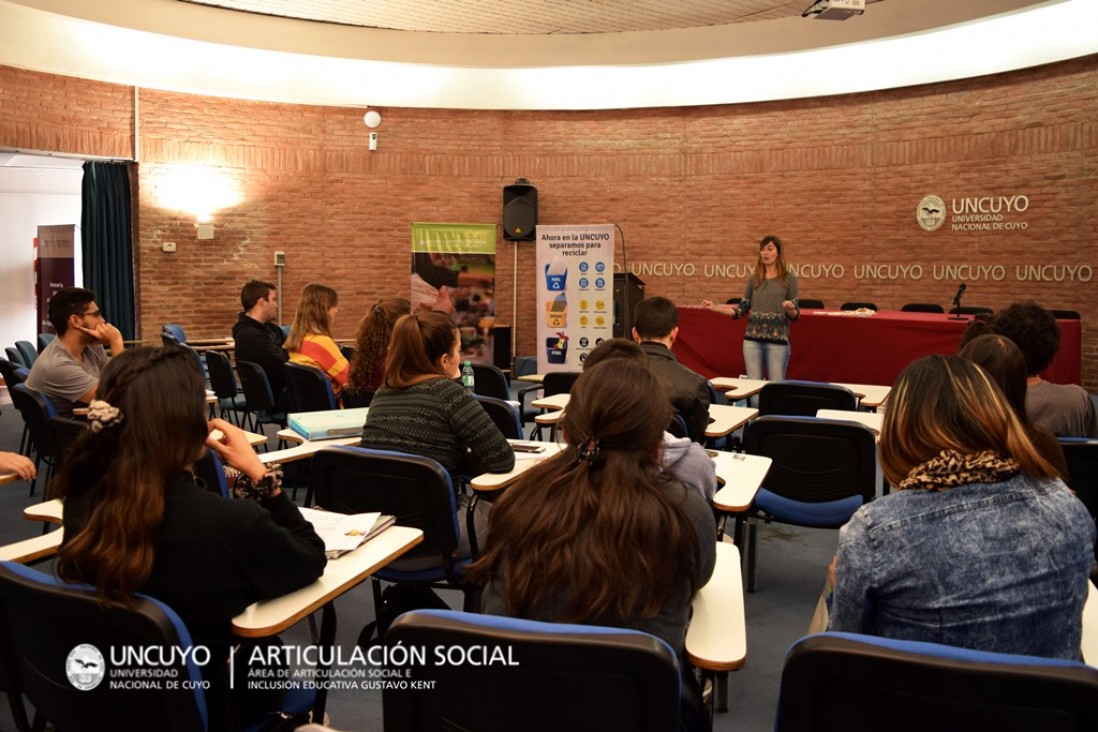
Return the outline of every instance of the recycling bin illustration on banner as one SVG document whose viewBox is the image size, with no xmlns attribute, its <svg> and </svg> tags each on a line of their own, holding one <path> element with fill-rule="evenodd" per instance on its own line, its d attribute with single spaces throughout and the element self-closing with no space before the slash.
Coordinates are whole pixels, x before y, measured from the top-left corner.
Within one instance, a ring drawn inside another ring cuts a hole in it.
<svg viewBox="0 0 1098 732">
<path fill-rule="evenodd" d="M 567 300 L 566 293 L 561 292 L 554 298 L 545 302 L 546 314 L 546 324 L 549 328 L 556 329 L 562 329 L 567 327 Z"/>
<path fill-rule="evenodd" d="M 566 288 L 568 269 L 567 261 L 561 257 L 554 255 L 551 262 L 545 265 L 545 273 L 547 289 L 552 292 L 563 292 Z"/>
<path fill-rule="evenodd" d="M 546 352 L 548 363 L 553 364 L 565 364 L 567 361 L 567 353 L 569 336 L 559 331 L 557 334 L 546 339 Z"/>
</svg>

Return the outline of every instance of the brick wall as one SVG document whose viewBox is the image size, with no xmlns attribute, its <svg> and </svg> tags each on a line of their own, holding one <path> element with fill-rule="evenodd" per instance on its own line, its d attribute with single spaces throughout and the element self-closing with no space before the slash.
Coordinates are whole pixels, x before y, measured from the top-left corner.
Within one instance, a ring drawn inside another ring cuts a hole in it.
<svg viewBox="0 0 1098 732">
<path fill-rule="evenodd" d="M 324 281 L 342 294 L 336 335 L 349 337 L 366 306 L 381 294 L 407 294 L 411 221 L 500 222 L 502 187 L 523 175 L 538 187 L 540 224 L 619 223 L 624 233 L 629 266 L 647 282 L 649 294 L 663 294 L 684 305 L 741 294 L 742 279 L 717 276 L 726 266 L 753 264 L 756 242 L 767 232 L 782 236 L 790 262 L 804 266 L 801 293 L 837 305 L 845 300 L 870 300 L 887 309 L 915 300 L 948 304 L 960 280 L 969 283 L 965 304 L 999 307 L 1019 298 L 1035 298 L 1047 307 L 1078 309 L 1084 316 L 1084 382 L 1098 389 L 1098 307 L 1092 277 L 1098 263 L 1093 237 L 1098 225 L 1098 55 L 1039 68 L 939 85 L 806 100 L 692 108 L 588 112 L 503 112 L 383 108 L 378 152 L 369 152 L 360 110 L 261 103 L 142 90 L 139 95 L 138 254 L 140 316 L 144 335 L 155 337 L 162 322 L 180 322 L 197 335 L 224 335 L 236 312 L 239 283 L 252 276 L 274 279 L 273 252 L 286 251 L 283 291 L 287 320 L 305 282 Z M 126 157 L 132 148 L 133 89 L 0 67 L 0 146 Z M 215 214 L 215 239 L 196 240 L 193 217 L 158 203 L 184 166 L 210 166 L 239 188 L 240 202 Z M 512 259 L 517 249 L 519 306 L 516 333 L 519 352 L 534 352 L 534 247 L 500 241 L 497 258 L 499 320 L 509 322 L 513 298 Z M 1026 211 L 1005 213 L 1000 224 L 1026 228 L 959 231 L 951 218 L 934 233 L 920 229 L 915 208 L 928 193 L 953 202 L 1027 202 Z M 1036 282 L 1016 267 L 1050 265 Z M 164 241 L 177 242 L 176 254 L 161 252 Z"/>
</svg>

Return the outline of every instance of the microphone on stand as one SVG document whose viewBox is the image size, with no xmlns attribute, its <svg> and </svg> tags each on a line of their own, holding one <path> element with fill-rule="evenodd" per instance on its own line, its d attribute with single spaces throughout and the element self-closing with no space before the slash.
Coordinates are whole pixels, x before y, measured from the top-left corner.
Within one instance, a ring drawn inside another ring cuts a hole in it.
<svg viewBox="0 0 1098 732">
<path fill-rule="evenodd" d="M 967 287 L 966 283 L 961 283 L 953 299 L 953 315 L 950 319 L 963 319 L 959 311 L 961 298 Z"/>
</svg>

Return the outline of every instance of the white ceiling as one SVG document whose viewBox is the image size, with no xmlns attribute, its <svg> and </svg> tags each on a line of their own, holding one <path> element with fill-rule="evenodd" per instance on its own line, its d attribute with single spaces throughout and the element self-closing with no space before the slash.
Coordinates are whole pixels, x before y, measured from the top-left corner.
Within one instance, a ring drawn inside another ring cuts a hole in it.
<svg viewBox="0 0 1098 732">
<path fill-rule="evenodd" d="M 864 14 L 841 22 L 800 17 L 810 0 L 211 0 L 0 0 L 0 64 L 151 88 L 237 98 L 315 104 L 486 109 L 602 109 L 719 104 L 840 94 L 931 83 L 1001 72 L 1098 53 L 1098 0 L 869 0 Z"/>
<path fill-rule="evenodd" d="M 360 27 L 422 32 L 483 34 L 576 34 L 685 29 L 799 16 L 811 0 L 601 0 L 394 0 L 179 0 L 185 2 L 296 19 L 334 23 Z M 882 1 L 867 0 L 867 4 Z"/>
</svg>

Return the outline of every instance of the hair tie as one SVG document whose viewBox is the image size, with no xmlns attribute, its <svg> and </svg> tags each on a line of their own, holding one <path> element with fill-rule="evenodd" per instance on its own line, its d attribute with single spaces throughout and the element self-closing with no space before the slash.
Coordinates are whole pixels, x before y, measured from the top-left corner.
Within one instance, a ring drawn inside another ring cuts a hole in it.
<svg viewBox="0 0 1098 732">
<path fill-rule="evenodd" d="M 373 310 L 374 314 L 382 314 L 382 308 L 378 305 L 374 305 Z"/>
<path fill-rule="evenodd" d="M 97 433 L 104 429 L 120 424 L 123 420 L 123 416 L 119 409 L 111 405 L 107 401 L 101 400 L 94 400 L 90 402 L 87 417 L 90 423 L 90 428 L 93 433 Z"/>
<path fill-rule="evenodd" d="M 584 460 L 588 462 L 590 468 L 598 458 L 600 452 L 598 439 L 589 439 L 584 441 L 577 447 L 577 462 Z"/>
</svg>

